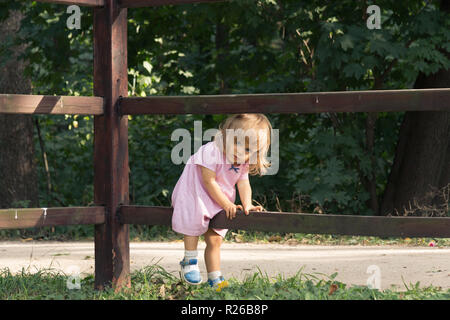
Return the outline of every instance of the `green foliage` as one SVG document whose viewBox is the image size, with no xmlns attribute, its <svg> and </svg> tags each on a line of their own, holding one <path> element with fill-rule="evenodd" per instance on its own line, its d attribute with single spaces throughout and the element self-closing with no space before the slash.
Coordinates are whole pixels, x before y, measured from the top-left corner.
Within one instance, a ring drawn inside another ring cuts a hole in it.
<svg viewBox="0 0 450 320">
<path fill-rule="evenodd" d="M 372 168 L 369 156 L 365 150 L 365 137 L 358 132 L 364 132 L 365 114 L 337 114 L 337 121 L 334 126 L 328 113 L 321 116 L 306 116 L 299 119 L 301 131 L 301 135 L 295 135 L 292 131 L 285 154 L 280 157 L 287 160 L 283 168 L 288 168 L 286 178 L 299 194 L 306 196 L 307 203 L 318 205 L 326 212 L 357 214 L 374 214 L 367 208 L 366 201 L 370 198 L 361 180 L 370 176 L 372 170 L 376 170 L 378 192 L 380 197 L 386 183 L 390 159 L 385 156 L 394 152 L 396 134 L 391 128 L 396 127 L 400 115 L 387 114 L 380 114 L 378 132 L 375 145 L 378 162 L 376 168 Z M 309 210 L 315 209 L 313 205 Z"/>
<path fill-rule="evenodd" d="M 39 173 L 39 184 L 42 191 L 40 195 L 42 200 L 48 207 L 53 206 L 93 205 L 93 116 L 65 115 L 65 117 L 57 116 L 39 116 L 38 118 L 41 129 L 41 135 L 45 142 L 45 148 L 51 178 L 52 190 L 48 200 L 47 195 L 47 177 L 43 160 L 43 156 L 37 135 L 35 137 L 35 143 L 36 157 L 40 160 Z"/>
</svg>

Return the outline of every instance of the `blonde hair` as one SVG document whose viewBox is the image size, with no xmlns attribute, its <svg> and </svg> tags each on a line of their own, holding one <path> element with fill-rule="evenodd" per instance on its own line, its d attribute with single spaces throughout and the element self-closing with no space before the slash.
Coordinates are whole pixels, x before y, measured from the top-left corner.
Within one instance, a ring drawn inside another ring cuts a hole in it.
<svg viewBox="0 0 450 320">
<path fill-rule="evenodd" d="M 249 174 L 262 176 L 272 164 L 267 160 L 267 156 L 271 141 L 271 135 L 272 127 L 270 122 L 264 114 L 255 113 L 257 114 L 235 114 L 228 117 L 219 125 L 219 130 L 213 138 L 220 150 L 226 150 L 227 136 L 227 130 L 231 130 L 234 134 L 233 137 L 240 138 L 245 137 L 245 143 L 250 143 L 250 138 L 255 139 L 257 144 L 256 157 L 256 163 L 249 162 Z M 258 134 L 253 135 L 254 129 L 258 129 Z"/>
</svg>

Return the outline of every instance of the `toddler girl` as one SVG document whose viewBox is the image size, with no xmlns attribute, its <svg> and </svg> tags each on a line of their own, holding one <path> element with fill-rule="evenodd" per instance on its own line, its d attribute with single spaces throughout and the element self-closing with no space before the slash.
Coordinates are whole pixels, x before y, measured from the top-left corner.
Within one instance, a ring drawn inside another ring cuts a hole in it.
<svg viewBox="0 0 450 320">
<path fill-rule="evenodd" d="M 220 125 L 218 131 L 213 140 L 200 147 L 189 159 L 173 191 L 171 199 L 173 208 L 172 225 L 173 230 L 184 235 L 184 242 L 185 254 L 184 259 L 180 262 L 182 279 L 191 284 L 197 285 L 202 281 L 198 265 L 197 254 L 198 237 L 204 235 L 206 246 L 204 254 L 205 262 L 208 275 L 208 282 L 211 286 L 226 285 L 220 270 L 220 247 L 223 239 L 227 233 L 227 229 L 209 228 L 209 222 L 217 213 L 224 210 L 228 219 L 234 218 L 238 209 L 242 210 L 247 216 L 252 211 L 263 211 L 262 206 L 252 206 L 251 190 L 248 175 L 263 175 L 270 165 L 266 158 L 270 144 L 270 139 L 272 127 L 266 116 L 262 114 L 237 114 L 229 117 Z M 242 205 L 234 205 L 237 185 Z"/>
</svg>

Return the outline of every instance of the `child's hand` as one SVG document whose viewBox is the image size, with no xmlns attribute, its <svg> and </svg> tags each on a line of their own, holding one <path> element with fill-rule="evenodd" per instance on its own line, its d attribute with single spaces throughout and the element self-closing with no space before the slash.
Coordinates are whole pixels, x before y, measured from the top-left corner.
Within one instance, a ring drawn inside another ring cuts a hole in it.
<svg viewBox="0 0 450 320">
<path fill-rule="evenodd" d="M 223 207 L 224 211 L 225 210 L 227 218 L 230 219 L 234 218 L 236 216 L 236 212 L 239 208 L 242 212 L 243 211 L 243 207 L 240 205 L 235 205 L 234 203 L 230 202 Z"/>
<path fill-rule="evenodd" d="M 249 206 L 245 206 L 243 211 L 247 216 L 249 213 L 249 211 L 262 211 L 264 210 L 262 206 L 258 205 L 259 206 L 247 205 Z"/>
</svg>

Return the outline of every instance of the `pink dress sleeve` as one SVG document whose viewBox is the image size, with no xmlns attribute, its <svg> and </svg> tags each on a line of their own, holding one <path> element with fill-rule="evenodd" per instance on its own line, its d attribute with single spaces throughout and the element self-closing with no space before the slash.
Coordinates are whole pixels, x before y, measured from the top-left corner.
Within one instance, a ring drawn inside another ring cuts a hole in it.
<svg viewBox="0 0 450 320">
<path fill-rule="evenodd" d="M 220 158 L 218 152 L 218 150 L 214 147 L 212 143 L 210 143 L 201 147 L 193 156 L 193 163 L 199 165 L 203 166 L 215 172 L 217 172 L 217 165 L 219 164 Z"/>
</svg>

